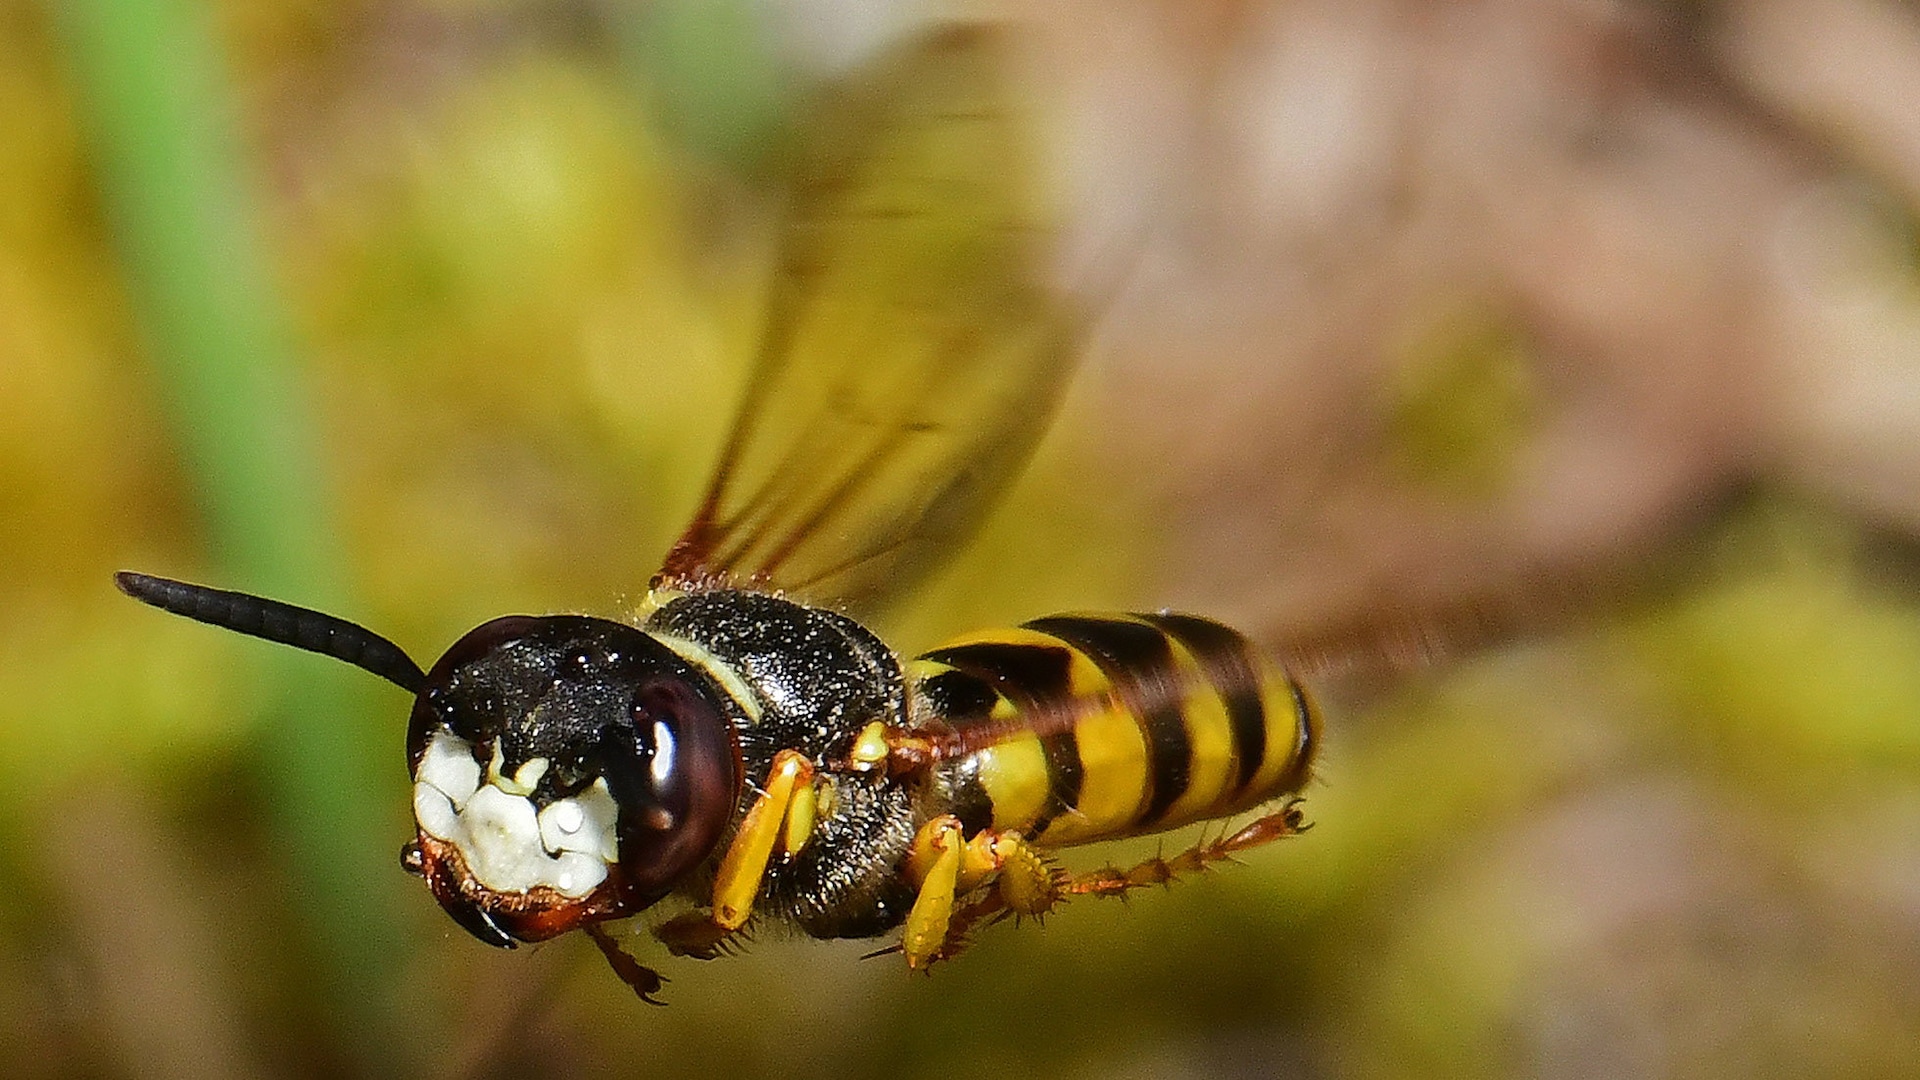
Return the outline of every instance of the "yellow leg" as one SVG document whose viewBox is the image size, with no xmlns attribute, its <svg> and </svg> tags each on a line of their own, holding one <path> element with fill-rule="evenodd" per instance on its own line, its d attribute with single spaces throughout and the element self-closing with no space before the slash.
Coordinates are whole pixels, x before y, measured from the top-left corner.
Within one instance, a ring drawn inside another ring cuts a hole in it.
<svg viewBox="0 0 1920 1080">
<path fill-rule="evenodd" d="M 992 842 L 996 871 L 995 890 L 1007 910 L 1022 916 L 1043 916 L 1063 899 L 1065 882 L 1061 874 L 1017 833 L 998 834 Z"/>
<path fill-rule="evenodd" d="M 938 960 L 949 959 L 964 946 L 966 935 L 981 919 L 1011 913 L 1018 915 L 1042 915 L 1061 899 L 1063 881 L 1043 857 L 1016 834 L 986 830 L 963 842 L 960 822 L 950 815 L 930 820 L 916 836 L 907 864 L 908 874 L 919 882 L 919 892 L 903 929 L 901 947 L 911 969 L 921 969 Z M 993 889 L 969 905 L 957 906 L 957 899 L 989 883 Z"/>
<path fill-rule="evenodd" d="M 773 760 L 765 792 L 750 807 L 717 872 L 713 891 L 712 920 L 726 930 L 735 930 L 746 923 L 777 842 L 790 851 L 803 845 L 812 826 L 814 766 L 807 758 L 793 750 L 781 750 Z M 796 801 L 801 812 L 794 815 Z"/>
<path fill-rule="evenodd" d="M 900 950 L 915 971 L 956 955 L 965 945 L 969 932 L 983 920 L 1016 916 L 1041 916 L 1072 895 L 1116 896 L 1147 885 L 1166 884 L 1182 874 L 1198 873 L 1241 852 L 1305 830 L 1297 800 L 1233 833 L 1202 842 L 1172 858 L 1154 857 L 1125 870 L 1109 866 L 1068 880 L 1017 833 L 986 830 L 963 842 L 960 821 L 950 816 L 931 819 L 917 834 L 907 861 L 907 873 L 920 887 L 903 930 Z M 985 884 L 992 888 L 968 904 L 959 901 Z"/>
<path fill-rule="evenodd" d="M 958 818 L 948 815 L 929 820 L 917 833 L 908 860 L 908 873 L 918 879 L 919 889 L 903 928 L 901 948 L 911 969 L 922 969 L 937 956 L 946 940 L 953 913 L 962 859 L 966 847 Z"/>
<path fill-rule="evenodd" d="M 1237 853 L 1299 833 L 1307 828 L 1295 798 L 1277 811 L 1259 819 L 1230 835 L 1224 835 L 1210 842 L 1205 840 L 1170 859 L 1155 857 L 1124 870 L 1110 865 L 1076 877 L 1066 884 L 1065 893 L 1074 895 L 1119 896 L 1137 888 L 1167 884 L 1180 875 L 1203 872 L 1213 862 L 1228 861 Z"/>
</svg>

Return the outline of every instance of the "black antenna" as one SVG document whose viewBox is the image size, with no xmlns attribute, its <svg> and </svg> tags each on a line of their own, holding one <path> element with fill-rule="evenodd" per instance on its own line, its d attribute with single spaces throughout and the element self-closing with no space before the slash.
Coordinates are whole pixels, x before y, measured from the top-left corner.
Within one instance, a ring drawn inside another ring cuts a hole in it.
<svg viewBox="0 0 1920 1080">
<path fill-rule="evenodd" d="M 221 590 L 133 572 L 117 572 L 115 582 L 126 595 L 162 610 L 208 624 L 345 661 L 418 694 L 426 683 L 426 674 L 400 647 L 370 630 L 331 615 L 240 592 Z"/>
</svg>

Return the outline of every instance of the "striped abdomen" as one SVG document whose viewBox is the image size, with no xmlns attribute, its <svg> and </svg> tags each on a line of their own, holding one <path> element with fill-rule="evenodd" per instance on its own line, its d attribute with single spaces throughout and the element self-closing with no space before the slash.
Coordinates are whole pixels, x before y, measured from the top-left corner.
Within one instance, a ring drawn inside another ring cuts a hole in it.
<svg viewBox="0 0 1920 1080">
<path fill-rule="evenodd" d="M 1017 629 L 975 634 L 927 653 L 908 666 L 919 722 L 941 733 L 936 740 L 951 807 L 970 833 L 986 827 L 1017 830 L 1042 845 L 1055 847 L 1163 829 L 1234 813 L 1300 789 L 1309 778 L 1318 738 L 1318 714 L 1299 683 L 1263 659 L 1238 632 L 1200 617 L 1171 615 L 1065 616 L 1034 620 Z"/>
</svg>

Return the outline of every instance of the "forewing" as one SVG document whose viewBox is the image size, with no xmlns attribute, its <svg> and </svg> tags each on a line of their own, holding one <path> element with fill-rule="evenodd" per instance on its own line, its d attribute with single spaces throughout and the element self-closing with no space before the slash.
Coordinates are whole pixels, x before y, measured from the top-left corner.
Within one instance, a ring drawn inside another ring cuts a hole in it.
<svg viewBox="0 0 1920 1080">
<path fill-rule="evenodd" d="M 961 545 L 1028 457 L 1054 411 L 1072 358 L 1076 329 L 1036 278 L 1045 239 L 1017 109 L 1006 80 L 1004 44 L 989 28 L 955 26 L 921 40 L 829 98 L 802 154 L 766 328 L 745 401 L 708 492 L 692 524 L 670 553 L 656 585 L 721 584 L 788 591 L 845 607 L 868 607 L 909 590 Z"/>
</svg>

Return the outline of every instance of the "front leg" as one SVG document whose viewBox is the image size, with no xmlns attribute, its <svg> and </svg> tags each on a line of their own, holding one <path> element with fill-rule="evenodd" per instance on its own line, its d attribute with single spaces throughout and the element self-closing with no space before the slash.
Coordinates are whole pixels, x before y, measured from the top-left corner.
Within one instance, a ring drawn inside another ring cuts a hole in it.
<svg viewBox="0 0 1920 1080">
<path fill-rule="evenodd" d="M 775 755 L 764 792 L 754 801 L 722 859 L 714 881 L 711 922 L 727 931 L 737 930 L 747 922 L 764 879 L 767 866 L 776 847 L 785 852 L 798 851 L 812 835 L 817 802 L 814 763 L 798 752 L 787 748 Z"/>
<path fill-rule="evenodd" d="M 617 976 L 625 983 L 646 1003 L 657 1006 L 666 1004 L 652 995 L 660 990 L 667 978 L 641 964 L 623 948 L 613 935 L 601 924 L 590 924 L 583 928 Z"/>
<path fill-rule="evenodd" d="M 710 910 L 681 915 L 655 928 L 653 934 L 675 955 L 709 960 L 728 951 L 733 938 L 748 921 L 774 851 L 793 852 L 801 849 L 812 835 L 818 799 L 813 762 L 789 748 L 776 753 L 765 788 L 748 809 L 715 874 Z"/>
<path fill-rule="evenodd" d="M 814 767 L 808 759 L 794 750 L 782 750 L 774 757 L 765 791 L 754 801 L 723 858 L 715 879 L 711 912 L 682 915 L 656 927 L 652 933 L 674 955 L 710 959 L 727 952 L 741 927 L 747 922 L 773 851 L 793 852 L 803 847 L 813 832 L 817 802 Z M 614 971 L 647 1003 L 660 1004 L 653 996 L 665 978 L 640 964 L 598 925 L 585 928 Z"/>
</svg>

